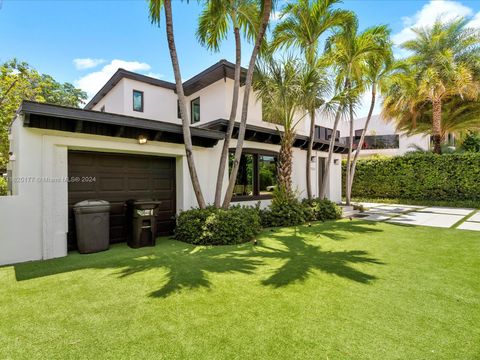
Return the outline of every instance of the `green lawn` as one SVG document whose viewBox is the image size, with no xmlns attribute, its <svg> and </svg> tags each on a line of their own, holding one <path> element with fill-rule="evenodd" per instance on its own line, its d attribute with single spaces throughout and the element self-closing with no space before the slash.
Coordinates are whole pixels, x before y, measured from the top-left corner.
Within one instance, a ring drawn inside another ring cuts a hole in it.
<svg viewBox="0 0 480 360">
<path fill-rule="evenodd" d="M 256 247 L 250 244 L 209 248 L 196 247 L 168 239 L 160 239 L 156 247 L 134 250 L 122 245 L 114 246 L 107 252 L 89 255 L 72 254 L 65 258 L 0 268 L 0 359 L 310 359 L 480 359 L 480 236 L 478 232 L 420 227 L 411 227 L 353 220 L 315 224 L 311 227 L 288 228 L 263 231 Z"/>
</svg>

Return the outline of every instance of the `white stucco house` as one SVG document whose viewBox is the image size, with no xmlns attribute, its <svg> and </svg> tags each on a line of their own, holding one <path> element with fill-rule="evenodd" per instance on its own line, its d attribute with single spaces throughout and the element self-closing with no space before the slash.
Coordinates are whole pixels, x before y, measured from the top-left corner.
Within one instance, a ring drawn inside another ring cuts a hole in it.
<svg viewBox="0 0 480 360">
<path fill-rule="evenodd" d="M 125 241 L 124 204 L 126 200 L 152 198 L 162 200 L 161 211 L 158 220 L 159 235 L 171 232 L 174 225 L 174 215 L 180 211 L 197 206 L 187 167 L 180 119 L 178 113 L 175 84 L 119 69 L 83 109 L 71 108 L 31 102 L 23 102 L 11 127 L 11 160 L 8 168 L 10 196 L 0 197 L 0 264 L 4 264 L 66 256 L 75 232 L 72 205 L 84 199 L 103 199 L 111 202 L 110 231 L 110 243 Z M 191 131 L 198 174 L 206 201 L 213 203 L 218 164 L 231 103 L 233 88 L 234 64 L 222 60 L 184 83 L 192 123 Z M 252 93 L 249 106 L 246 140 L 233 203 L 254 204 L 260 201 L 263 207 L 269 203 L 272 189 L 275 185 L 275 169 L 280 137 L 275 125 L 262 121 L 262 105 Z M 293 185 L 301 197 L 306 195 L 305 171 L 308 122 L 303 120 L 298 126 L 294 147 L 293 170 Z M 317 119 L 319 129 L 310 163 L 314 193 L 318 195 L 329 144 L 320 131 L 321 120 Z M 328 182 L 327 197 L 336 202 L 341 201 L 341 155 L 347 151 L 344 145 L 337 143 L 334 150 L 334 160 Z M 234 133 L 234 139 L 238 131 L 238 123 Z M 225 188 L 228 180 L 226 175 L 224 180 Z M 233 139 L 230 147 L 237 145 Z"/>
</svg>

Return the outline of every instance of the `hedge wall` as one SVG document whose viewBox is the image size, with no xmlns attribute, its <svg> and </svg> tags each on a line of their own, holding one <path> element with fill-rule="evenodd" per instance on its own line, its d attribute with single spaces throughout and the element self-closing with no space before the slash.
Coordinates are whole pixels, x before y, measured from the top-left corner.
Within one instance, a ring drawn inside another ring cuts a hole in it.
<svg viewBox="0 0 480 360">
<path fill-rule="evenodd" d="M 461 154 L 446 154 L 442 155 L 428 154 L 411 154 L 403 156 L 384 159 L 367 159 L 358 161 L 352 192 L 352 197 L 373 198 L 400 198 L 418 200 L 480 200 L 480 153 L 463 153 Z M 345 164 L 343 165 L 343 174 L 345 180 Z"/>
</svg>

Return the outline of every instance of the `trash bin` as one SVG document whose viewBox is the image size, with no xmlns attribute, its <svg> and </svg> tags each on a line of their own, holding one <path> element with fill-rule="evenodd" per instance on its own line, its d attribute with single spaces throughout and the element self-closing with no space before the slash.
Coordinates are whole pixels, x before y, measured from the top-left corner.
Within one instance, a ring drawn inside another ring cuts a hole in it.
<svg viewBox="0 0 480 360">
<path fill-rule="evenodd" d="M 158 207 L 163 202 L 152 200 L 128 200 L 125 205 L 127 209 L 126 213 L 127 233 L 127 245 L 133 248 L 138 248 L 148 246 L 155 246 L 155 240 L 157 232 L 156 218 L 158 214 Z"/>
<path fill-rule="evenodd" d="M 102 200 L 86 200 L 75 204 L 73 207 L 75 218 L 77 243 L 78 251 L 81 253 L 93 253 L 106 250 L 109 248 L 109 218 L 110 206 L 109 202 Z"/>
</svg>

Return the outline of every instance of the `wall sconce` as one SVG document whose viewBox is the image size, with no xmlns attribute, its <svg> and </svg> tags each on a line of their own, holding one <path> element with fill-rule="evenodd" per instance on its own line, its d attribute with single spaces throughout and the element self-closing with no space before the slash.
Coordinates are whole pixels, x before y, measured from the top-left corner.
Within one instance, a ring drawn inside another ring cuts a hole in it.
<svg viewBox="0 0 480 360">
<path fill-rule="evenodd" d="M 141 144 L 145 144 L 147 143 L 147 139 L 144 135 L 140 135 L 138 138 L 138 143 Z"/>
<path fill-rule="evenodd" d="M 316 156 L 311 156 L 310 161 L 311 163 L 315 163 L 316 161 Z"/>
<path fill-rule="evenodd" d="M 334 164 L 337 165 L 339 164 L 339 159 L 334 159 Z"/>
<path fill-rule="evenodd" d="M 14 152 L 9 152 L 9 161 L 16 161 L 16 158 L 14 154 L 12 153 Z"/>
</svg>

